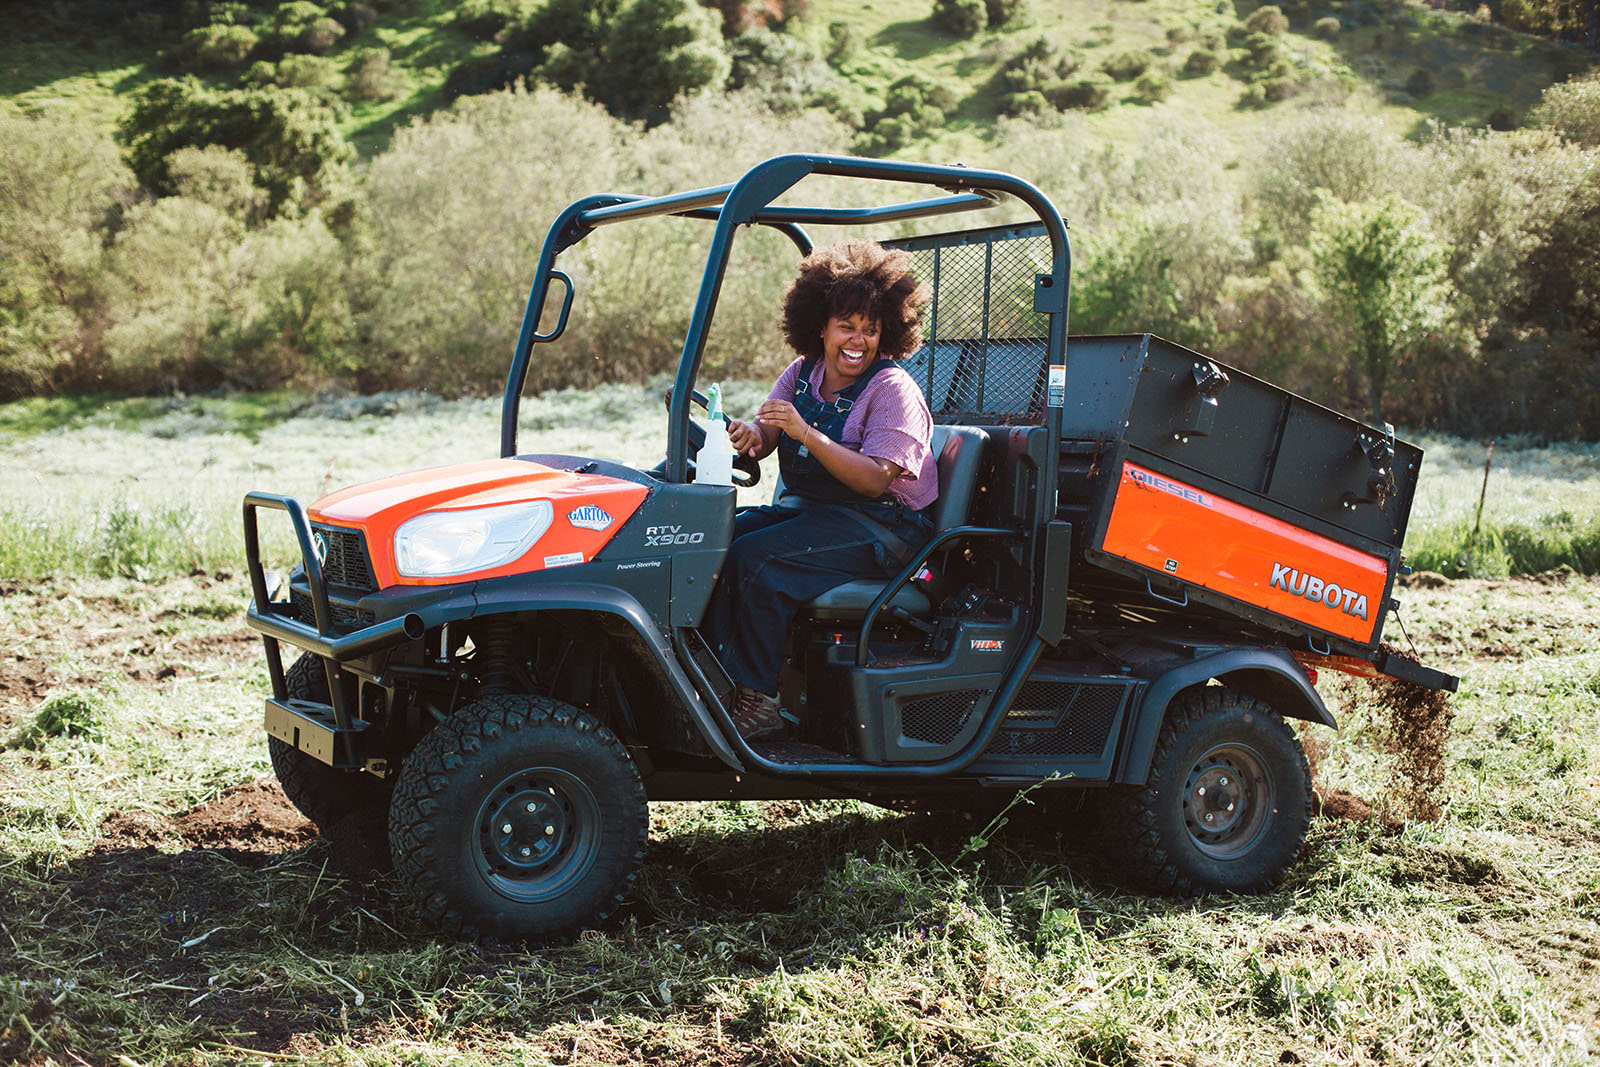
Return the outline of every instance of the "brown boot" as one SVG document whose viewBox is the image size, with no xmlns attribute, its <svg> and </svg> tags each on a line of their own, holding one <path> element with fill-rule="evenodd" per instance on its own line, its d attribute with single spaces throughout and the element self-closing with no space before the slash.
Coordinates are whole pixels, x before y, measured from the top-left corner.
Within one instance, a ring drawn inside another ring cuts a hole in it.
<svg viewBox="0 0 1600 1067">
<path fill-rule="evenodd" d="M 748 741 L 781 736 L 786 730 L 785 720 L 781 717 L 777 699 L 745 686 L 737 686 L 735 706 L 731 712 L 731 717 L 740 735 Z"/>
</svg>

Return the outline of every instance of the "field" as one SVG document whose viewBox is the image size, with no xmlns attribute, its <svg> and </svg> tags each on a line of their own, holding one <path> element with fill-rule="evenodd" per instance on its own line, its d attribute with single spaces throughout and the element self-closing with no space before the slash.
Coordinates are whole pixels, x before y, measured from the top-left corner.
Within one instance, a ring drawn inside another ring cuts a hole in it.
<svg viewBox="0 0 1600 1067">
<path fill-rule="evenodd" d="M 1427 662 L 1463 675 L 1437 823 L 1403 821 L 1384 741 L 1387 723 L 1362 684 L 1321 676 L 1342 731 L 1303 730 L 1324 805 L 1301 860 L 1276 893 L 1178 902 L 1130 891 L 1073 815 L 1021 803 L 996 827 L 979 818 L 894 813 L 850 802 L 656 805 L 646 866 L 621 915 L 568 945 L 535 950 L 443 942 L 418 925 L 388 877 L 316 837 L 272 783 L 258 723 L 266 671 L 243 623 L 237 500 L 250 487 L 305 495 L 402 467 L 493 454 L 497 405 L 405 395 L 309 402 L 281 396 L 0 406 L 0 864 L 0 1061 L 25 1063 L 875 1064 L 1592 1063 L 1600 1047 L 1600 584 L 1576 565 L 1543 574 L 1451 581 L 1420 573 L 1400 593 L 1405 634 Z M 1572 533 L 1600 511 L 1594 454 L 1499 445 L 1479 544 L 1514 526 Z M 658 391 L 618 387 L 527 402 L 522 446 L 653 462 L 661 439 Z M 1472 521 L 1482 474 L 1481 445 L 1431 439 L 1412 539 L 1445 545 Z M 729 401 L 737 412 L 760 393 L 742 384 Z"/>
</svg>

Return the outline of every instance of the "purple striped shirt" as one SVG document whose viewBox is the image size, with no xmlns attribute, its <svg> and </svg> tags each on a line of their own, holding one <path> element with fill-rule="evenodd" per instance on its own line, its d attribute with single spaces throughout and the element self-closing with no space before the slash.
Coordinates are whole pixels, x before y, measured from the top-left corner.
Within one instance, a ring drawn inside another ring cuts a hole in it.
<svg viewBox="0 0 1600 1067">
<path fill-rule="evenodd" d="M 921 510 L 934 502 L 938 494 L 937 464 L 930 445 L 933 424 L 930 411 L 920 388 L 906 371 L 892 365 L 879 371 L 867 384 L 847 414 L 840 443 L 868 456 L 897 464 L 903 471 L 889 485 L 889 492 L 913 510 Z M 796 359 L 779 377 L 768 398 L 793 401 L 802 359 Z M 825 367 L 820 359 L 810 379 L 816 395 L 820 397 Z"/>
</svg>

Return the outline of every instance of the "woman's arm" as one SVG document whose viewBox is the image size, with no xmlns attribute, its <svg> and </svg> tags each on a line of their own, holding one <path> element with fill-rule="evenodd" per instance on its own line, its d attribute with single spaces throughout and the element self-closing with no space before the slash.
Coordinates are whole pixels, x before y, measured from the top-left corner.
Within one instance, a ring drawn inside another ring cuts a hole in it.
<svg viewBox="0 0 1600 1067">
<path fill-rule="evenodd" d="M 863 454 L 834 441 L 810 426 L 789 401 L 769 399 L 760 408 L 756 420 L 763 437 L 770 431 L 775 446 L 779 433 L 786 434 L 807 448 L 832 475 L 851 490 L 869 498 L 877 498 L 887 492 L 889 486 L 903 471 L 896 463 Z"/>
</svg>

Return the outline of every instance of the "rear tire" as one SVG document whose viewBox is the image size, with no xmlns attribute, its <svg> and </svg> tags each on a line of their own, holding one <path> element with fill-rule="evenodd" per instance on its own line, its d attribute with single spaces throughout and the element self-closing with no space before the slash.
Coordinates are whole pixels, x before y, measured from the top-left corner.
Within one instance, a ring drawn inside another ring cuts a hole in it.
<svg viewBox="0 0 1600 1067">
<path fill-rule="evenodd" d="M 1106 831 L 1125 839 L 1127 867 L 1136 880 L 1153 891 L 1187 896 L 1203 892 L 1259 892 L 1276 886 L 1297 857 L 1307 834 L 1312 802 L 1309 768 L 1297 738 L 1277 712 L 1264 702 L 1228 687 L 1211 686 L 1189 692 L 1172 707 L 1160 734 L 1145 787 L 1119 790 L 1106 814 Z"/>
<path fill-rule="evenodd" d="M 380 829 L 394 784 L 364 772 L 336 769 L 274 737 L 269 737 L 269 752 L 273 769 L 287 797 L 304 816 L 316 824 L 324 837 L 345 836 L 356 813 L 365 813 L 374 821 L 375 829 Z M 300 657 L 284 674 L 288 698 L 326 704 L 329 698 L 324 669 L 320 658 L 308 653 Z M 341 832 L 337 835 L 331 832 L 336 826 Z"/>
<path fill-rule="evenodd" d="M 638 771 L 618 737 L 594 717 L 569 705 L 542 696 L 490 696 L 463 707 L 425 737 L 402 765 L 390 811 L 390 845 L 397 874 L 425 916 L 451 933 L 512 939 L 543 939 L 562 936 L 603 921 L 621 903 L 642 862 L 648 831 L 648 806 Z"/>
</svg>

